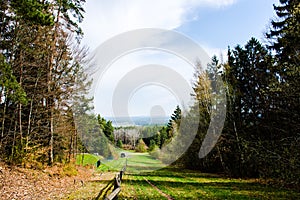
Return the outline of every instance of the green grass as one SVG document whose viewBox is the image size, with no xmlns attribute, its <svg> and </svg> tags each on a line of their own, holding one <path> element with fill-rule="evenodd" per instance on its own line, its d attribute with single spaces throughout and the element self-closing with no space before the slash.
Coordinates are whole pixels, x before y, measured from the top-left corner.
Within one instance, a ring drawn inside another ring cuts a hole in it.
<svg viewBox="0 0 300 200">
<path fill-rule="evenodd" d="M 116 171 L 116 172 L 121 170 L 122 169 L 126 162 L 126 158 L 118 158 L 120 159 L 106 160 L 101 160 L 101 164 L 99 168 L 96 170 L 100 171 L 104 171 L 102 172 L 109 171 Z"/>
<path fill-rule="evenodd" d="M 96 163 L 100 158 L 100 160 L 104 158 L 101 156 L 99 156 L 91 154 L 86 153 L 84 154 L 78 154 L 76 157 L 76 164 L 78 165 L 82 165 L 84 166 L 89 165 L 93 166 L 91 165 L 96 165 Z"/>
<path fill-rule="evenodd" d="M 159 160 L 149 155 L 149 153 L 131 153 L 133 154 L 129 154 L 127 161 L 127 170 L 125 171 L 132 173 L 139 173 L 148 172 L 160 169 L 166 166 Z"/>
<path fill-rule="evenodd" d="M 125 175 L 126 179 L 123 179 L 123 181 L 121 185 L 121 192 L 119 196 L 119 199 L 162 199 L 162 197 L 160 193 L 154 188 L 149 185 L 143 178 L 142 176 L 131 176 Z M 138 182 L 138 186 L 137 184 Z"/>
<path fill-rule="evenodd" d="M 147 172 L 159 169 L 165 166 L 165 165 L 161 163 L 162 162 L 149 155 L 149 153 L 136 153 L 128 151 L 122 151 L 118 153 L 125 152 L 127 156 L 125 157 L 127 158 L 110 159 L 112 160 L 103 159 L 101 160 L 101 164 L 97 171 L 120 171 L 123 167 L 125 164 L 127 159 L 127 172 L 134 173 Z M 94 161 L 95 162 L 98 160 Z"/>
<path fill-rule="evenodd" d="M 125 175 L 122 185 L 122 191 L 120 195 L 120 199 L 151 199 L 153 198 L 147 195 L 149 190 L 152 195 L 159 195 L 154 197 L 156 199 L 167 199 L 149 184 L 144 180 L 146 179 L 160 189 L 164 193 L 175 199 L 275 199 L 300 199 L 300 192 L 294 191 L 296 190 L 281 189 L 260 183 L 259 180 L 250 179 L 246 180 L 226 178 L 214 175 L 201 173 L 194 171 L 183 170 L 171 168 L 166 168 L 149 173 L 137 174 L 129 174 Z"/>
<path fill-rule="evenodd" d="M 101 164 L 100 167 L 97 168 L 96 171 L 100 171 L 104 172 L 109 171 L 120 171 L 124 165 L 126 160 L 127 159 L 123 158 L 107 160 L 100 156 L 98 156 L 91 154 L 87 154 L 87 153 L 83 155 L 81 154 L 76 156 L 76 164 L 85 166 L 87 165 L 92 166 L 96 166 L 96 162 L 100 159 L 101 160 Z M 83 158 L 83 163 L 82 161 Z"/>
<path fill-rule="evenodd" d="M 100 167 L 96 170 L 105 174 L 109 171 L 120 171 L 127 161 L 127 169 L 121 185 L 121 192 L 118 199 L 166 199 L 165 194 L 174 199 L 247 199 L 251 200 L 260 199 L 300 199 L 300 191 L 280 188 L 264 184 L 259 179 L 233 179 L 211 174 L 206 174 L 195 171 L 168 167 L 169 168 L 161 168 L 165 166 L 158 160 L 154 158 L 147 153 L 137 153 L 126 151 L 121 151 L 126 153 L 128 157 L 109 160 L 102 159 Z M 95 199 L 100 192 L 108 183 L 109 179 L 105 180 L 88 182 L 85 186 L 71 194 L 67 199 Z M 100 157 L 93 155 L 85 154 L 83 163 L 86 165 L 94 165 Z M 81 157 L 78 157 L 76 162 L 81 163 Z M 159 190 L 150 185 L 147 181 L 156 186 Z"/>
</svg>

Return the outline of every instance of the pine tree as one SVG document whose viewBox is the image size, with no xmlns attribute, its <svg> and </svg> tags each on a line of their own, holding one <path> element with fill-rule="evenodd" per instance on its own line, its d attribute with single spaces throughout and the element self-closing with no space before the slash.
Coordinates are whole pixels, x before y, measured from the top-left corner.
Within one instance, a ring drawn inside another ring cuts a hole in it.
<svg viewBox="0 0 300 200">
<path fill-rule="evenodd" d="M 280 113 L 289 118 L 290 123 L 293 123 L 296 127 L 299 122 L 300 99 L 299 101 L 300 89 L 299 90 L 300 81 L 300 69 L 299 65 L 300 59 L 300 31 L 299 27 L 300 23 L 300 2 L 297 0 L 281 0 L 279 6 L 274 5 L 274 9 L 278 18 L 278 19 L 272 21 L 270 31 L 266 34 L 269 39 L 270 43 L 269 48 L 275 51 L 276 63 L 276 73 L 278 74 L 279 84 L 277 85 L 281 97 L 277 101 L 277 107 L 284 107 L 280 109 L 286 113 Z M 299 125 L 297 129 L 299 130 Z"/>
<path fill-rule="evenodd" d="M 167 134 L 167 139 L 171 139 L 174 135 L 177 130 L 178 132 L 179 126 L 180 128 L 181 114 L 181 110 L 179 106 L 177 105 L 172 115 L 171 114 L 171 118 L 168 123 L 167 126 L 166 130 Z"/>
<path fill-rule="evenodd" d="M 297 0 L 280 0 L 280 5 L 274 7 L 277 16 L 278 17 L 271 22 L 271 26 L 269 31 L 266 35 L 270 42 L 269 47 L 274 53 L 275 61 L 274 67 L 278 82 L 277 84 L 272 86 L 274 103 L 272 105 L 272 110 L 273 112 L 269 119 L 274 122 L 271 128 L 275 133 L 278 143 L 276 148 L 273 148 L 276 153 L 276 172 L 271 170 L 268 172 L 274 176 L 279 177 L 288 181 L 296 183 L 299 183 L 299 179 L 295 178 L 300 175 L 300 163 L 298 162 L 300 154 L 299 148 L 300 118 L 300 86 L 300 69 L 299 65 L 300 59 L 300 27 L 300 2 Z"/>
<path fill-rule="evenodd" d="M 232 165 L 229 164 L 228 168 L 233 174 L 241 176 L 258 176 L 257 161 L 254 149 L 257 150 L 259 141 L 263 141 L 268 138 L 272 137 L 272 132 L 265 132 L 262 127 L 268 127 L 269 116 L 271 107 L 270 105 L 273 101 L 270 90 L 270 86 L 276 83 L 277 80 L 272 68 L 272 58 L 265 47 L 263 47 L 261 43 L 252 37 L 244 47 L 238 46 L 234 49 L 228 51 L 228 65 L 225 65 L 225 70 L 223 74 L 224 80 L 227 85 L 227 117 L 225 130 L 229 133 L 224 135 L 224 145 L 227 146 L 226 141 L 231 141 L 230 148 L 233 155 L 224 155 L 225 157 L 230 157 Z"/>
<path fill-rule="evenodd" d="M 112 121 L 108 120 L 108 121 L 104 118 L 101 117 L 100 114 L 98 114 L 97 119 L 100 127 L 103 132 L 108 139 L 113 143 L 115 142 L 114 133 L 114 128 L 112 124 Z"/>
<path fill-rule="evenodd" d="M 281 63 L 287 62 L 291 64 L 298 64 L 300 60 L 299 59 L 299 54 L 300 46 L 299 42 L 300 36 L 300 31 L 299 26 L 300 20 L 300 2 L 297 0 L 280 0 L 280 6 L 275 6 L 274 4 L 274 9 L 278 18 L 271 22 L 271 27 L 270 31 L 265 35 L 269 38 L 270 42 L 269 48 L 276 51 L 276 55 L 279 59 L 277 60 Z"/>
</svg>

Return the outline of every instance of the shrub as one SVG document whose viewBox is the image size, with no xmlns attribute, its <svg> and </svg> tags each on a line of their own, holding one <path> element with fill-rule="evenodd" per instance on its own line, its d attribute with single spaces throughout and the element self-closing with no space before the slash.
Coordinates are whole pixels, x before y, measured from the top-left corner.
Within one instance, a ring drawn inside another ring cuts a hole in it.
<svg viewBox="0 0 300 200">
<path fill-rule="evenodd" d="M 148 148 L 146 144 L 144 143 L 143 139 L 139 139 L 138 144 L 136 148 L 137 153 L 138 152 L 142 152 L 142 153 L 147 151 L 147 147 Z"/>
<path fill-rule="evenodd" d="M 117 142 L 116 146 L 120 148 L 123 148 L 123 144 L 121 140 L 119 140 L 121 139 L 117 140 Z"/>
<path fill-rule="evenodd" d="M 64 165 L 62 175 L 69 176 L 75 176 L 79 173 L 78 172 L 75 165 L 71 163 L 67 163 L 69 164 Z"/>
</svg>

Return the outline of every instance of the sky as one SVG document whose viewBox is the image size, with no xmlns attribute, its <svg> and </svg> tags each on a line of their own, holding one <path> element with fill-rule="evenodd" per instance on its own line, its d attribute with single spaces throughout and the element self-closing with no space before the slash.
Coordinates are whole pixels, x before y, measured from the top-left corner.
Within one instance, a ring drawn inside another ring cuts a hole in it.
<svg viewBox="0 0 300 200">
<path fill-rule="evenodd" d="M 108 0 L 87 0 L 85 7 L 85 19 L 81 26 L 84 33 L 83 44 L 89 47 L 92 57 L 105 57 L 109 53 L 93 51 L 108 42 L 114 50 L 125 48 L 133 43 L 142 48 L 132 51 L 128 51 L 113 59 L 105 69 L 93 76 L 94 82 L 93 90 L 95 113 L 108 117 L 115 116 L 147 116 L 151 115 L 160 116 L 170 116 L 177 105 L 185 106 L 191 91 L 185 88 L 181 93 L 177 91 L 183 85 L 193 87 L 195 60 L 185 60 L 182 52 L 168 52 L 162 50 L 175 46 L 182 51 L 186 45 L 178 41 L 182 39 L 173 40 L 160 37 L 156 37 L 157 49 L 148 49 L 143 46 L 143 40 L 134 36 L 112 44 L 120 34 L 140 29 L 151 28 L 168 30 L 187 38 L 201 47 L 210 57 L 216 55 L 225 59 L 228 46 L 234 48 L 237 44 L 244 45 L 253 36 L 263 42 L 264 36 L 271 19 L 274 18 L 273 3 L 278 4 L 278 0 Z M 154 69 L 161 65 L 165 70 L 164 74 Z M 140 77 L 140 81 L 134 77 Z M 167 78 L 170 81 L 162 81 Z"/>
</svg>

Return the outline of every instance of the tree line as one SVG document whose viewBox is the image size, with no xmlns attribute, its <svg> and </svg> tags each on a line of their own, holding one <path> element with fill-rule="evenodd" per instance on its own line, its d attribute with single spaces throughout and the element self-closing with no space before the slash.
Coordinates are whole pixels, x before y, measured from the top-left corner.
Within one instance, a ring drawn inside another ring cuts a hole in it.
<svg viewBox="0 0 300 200">
<path fill-rule="evenodd" d="M 255 38 L 251 38 L 244 46 L 238 45 L 232 49 L 228 47 L 227 62 L 222 63 L 215 57 L 204 72 L 198 69 L 194 89 L 195 96 L 201 117 L 200 118 L 198 132 L 194 141 L 185 154 L 175 163 L 182 166 L 207 172 L 222 172 L 234 177 L 256 177 L 273 178 L 286 184 L 299 185 L 300 181 L 300 106 L 300 93 L 299 89 L 300 83 L 300 71 L 299 64 L 300 58 L 299 31 L 300 13 L 300 2 L 296 0 L 280 0 L 280 4 L 274 7 L 277 17 L 271 23 L 265 37 L 268 42 L 264 45 Z M 211 91 L 214 86 L 212 81 L 216 73 L 223 79 L 226 96 L 226 120 L 221 136 L 212 151 L 205 158 L 200 159 L 198 155 L 202 142 L 206 134 L 210 121 L 213 95 Z"/>
<path fill-rule="evenodd" d="M 89 100 L 84 97 L 90 84 L 84 72 L 83 67 L 86 60 L 87 49 L 80 47 L 79 43 L 83 34 L 79 24 L 83 19 L 83 7 L 84 0 L 76 0 L 64 1 L 58 0 L 44 1 L 22 0 L 2 0 L 0 4 L 0 53 L 0 132 L 0 160 L 12 164 L 36 163 L 49 163 L 70 161 L 82 144 L 78 137 L 74 115 L 90 109 L 88 104 Z"/>
<path fill-rule="evenodd" d="M 141 149 L 140 146 L 142 146 L 143 152 L 147 151 L 151 152 L 154 150 L 160 149 L 168 144 L 172 140 L 174 132 L 173 130 L 177 124 L 179 127 L 181 116 L 181 110 L 179 106 L 177 106 L 174 111 L 166 125 L 155 125 L 139 126 L 117 127 L 112 130 L 111 134 L 105 134 L 107 138 L 113 138 L 115 139 L 110 139 L 117 147 L 125 149 L 130 149 L 132 150 Z M 106 122 L 111 125 L 111 121 Z M 106 120 L 102 118 L 102 120 Z"/>
</svg>

